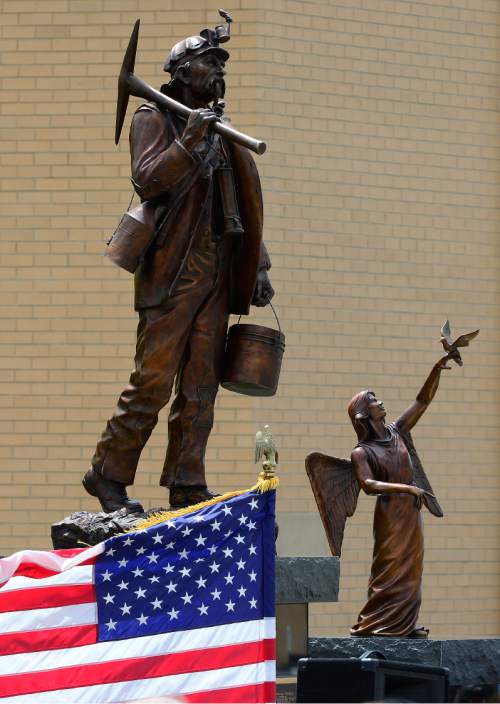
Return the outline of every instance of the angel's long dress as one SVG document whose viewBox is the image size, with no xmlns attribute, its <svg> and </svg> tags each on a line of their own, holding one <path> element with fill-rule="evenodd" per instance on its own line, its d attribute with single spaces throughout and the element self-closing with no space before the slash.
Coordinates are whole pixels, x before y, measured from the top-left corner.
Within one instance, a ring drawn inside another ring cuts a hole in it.
<svg viewBox="0 0 500 704">
<path fill-rule="evenodd" d="M 407 636 L 415 630 L 421 603 L 421 582 L 423 567 L 423 530 L 421 514 L 416 505 L 415 497 L 409 494 L 397 493 L 377 496 L 374 519 L 374 546 L 372 567 L 368 590 L 368 599 L 358 618 L 358 622 L 351 630 L 351 634 L 357 636 L 377 635 L 382 636 Z M 366 452 L 374 478 L 384 482 L 409 484 L 412 480 L 411 462 L 404 442 L 395 423 L 388 426 L 390 439 L 382 441 L 372 441 L 360 444 Z"/>
</svg>

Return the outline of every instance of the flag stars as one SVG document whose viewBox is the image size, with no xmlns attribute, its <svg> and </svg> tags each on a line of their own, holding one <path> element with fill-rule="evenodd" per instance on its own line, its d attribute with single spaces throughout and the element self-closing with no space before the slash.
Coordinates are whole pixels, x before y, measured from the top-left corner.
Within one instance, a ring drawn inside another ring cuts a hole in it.
<svg viewBox="0 0 500 704">
<path fill-rule="evenodd" d="M 134 593 L 136 594 L 138 600 L 140 598 L 145 598 L 146 590 L 142 588 L 138 588 Z"/>
<path fill-rule="evenodd" d="M 204 546 L 207 539 L 208 538 L 204 537 L 200 534 L 195 540 L 197 546 Z"/>
<path fill-rule="evenodd" d="M 211 556 L 212 555 L 217 551 L 217 546 L 213 545 L 209 547 L 208 550 Z"/>
<path fill-rule="evenodd" d="M 183 600 L 184 604 L 184 605 L 191 604 L 192 602 L 193 595 L 191 595 L 186 592 L 181 598 Z"/>
<path fill-rule="evenodd" d="M 167 612 L 168 616 L 169 615 L 171 621 L 173 620 L 177 620 L 178 618 L 179 610 L 176 610 L 172 607 L 171 611 Z"/>
<path fill-rule="evenodd" d="M 111 617 L 109 621 L 105 624 L 107 627 L 109 631 L 116 630 L 116 626 L 117 622 L 112 620 Z"/>
<path fill-rule="evenodd" d="M 186 526 L 181 532 L 184 537 L 186 537 L 190 535 L 192 533 L 193 529 L 188 526 Z"/>
<path fill-rule="evenodd" d="M 169 562 L 167 565 L 163 567 L 163 569 L 166 573 L 167 574 L 174 572 L 174 566 L 172 566 Z"/>
<path fill-rule="evenodd" d="M 226 505 L 224 505 L 222 509 L 222 512 L 223 510 L 225 516 L 232 515 L 232 508 Z"/>
<path fill-rule="evenodd" d="M 150 602 L 153 607 L 153 610 L 159 609 L 161 608 L 162 600 L 160 600 L 156 597 L 154 601 Z"/>
<path fill-rule="evenodd" d="M 253 609 L 257 609 L 257 601 L 255 598 L 251 598 L 253 599 L 249 600 L 250 608 Z"/>
<path fill-rule="evenodd" d="M 224 577 L 224 578 L 226 582 L 226 585 L 233 584 L 234 576 L 229 573 Z"/>
<path fill-rule="evenodd" d="M 108 604 L 113 603 L 115 598 L 115 595 L 111 595 L 108 591 L 108 593 L 105 597 L 104 595 L 104 599 L 107 605 Z"/>
<path fill-rule="evenodd" d="M 103 573 L 101 574 L 103 582 L 107 581 L 111 581 L 111 579 L 112 573 L 107 570 Z"/>
<path fill-rule="evenodd" d="M 122 610 L 122 615 L 130 615 L 132 606 L 130 606 L 126 603 L 124 603 L 122 607 L 120 607 L 121 612 Z"/>
<path fill-rule="evenodd" d="M 138 621 L 139 625 L 147 625 L 147 622 L 149 618 L 149 616 L 147 616 L 141 613 L 141 616 L 136 619 Z"/>
<path fill-rule="evenodd" d="M 117 585 L 120 590 L 126 590 L 128 589 L 128 585 L 129 583 L 123 580 Z"/>
<path fill-rule="evenodd" d="M 124 558 L 120 560 L 119 559 L 118 564 L 119 566 L 125 568 L 128 562 L 128 560 Z"/>
<path fill-rule="evenodd" d="M 110 548 L 105 554 L 108 556 L 113 556 L 116 551 L 114 548 Z"/>
<path fill-rule="evenodd" d="M 195 580 L 197 585 L 198 585 L 198 588 L 204 588 L 206 585 L 207 580 L 200 576 L 198 579 L 199 580 Z"/>
<path fill-rule="evenodd" d="M 258 508 L 258 503 L 257 499 L 253 498 L 248 505 L 253 510 L 259 509 Z"/>
<path fill-rule="evenodd" d="M 251 582 L 256 582 L 257 573 L 256 575 L 255 571 L 253 571 L 247 575 L 249 576 Z"/>
<path fill-rule="evenodd" d="M 215 520 L 210 524 L 212 531 L 219 531 L 220 529 L 221 524 L 219 521 Z"/>
<path fill-rule="evenodd" d="M 183 567 L 179 572 L 182 577 L 188 577 L 190 576 L 191 568 L 189 568 Z"/>
<path fill-rule="evenodd" d="M 212 564 L 209 565 L 209 567 L 211 571 L 212 574 L 217 572 L 217 573 L 219 572 L 220 564 L 216 563 L 215 560 L 214 560 Z"/>
<path fill-rule="evenodd" d="M 128 536 L 126 540 L 123 541 L 123 546 L 131 546 L 133 542 L 133 539 L 130 537 L 132 536 Z"/>
<path fill-rule="evenodd" d="M 225 604 L 227 609 L 227 612 L 234 612 L 235 603 L 234 603 L 230 600 L 229 602 Z"/>
<path fill-rule="evenodd" d="M 240 559 L 236 564 L 238 568 L 238 570 L 243 570 L 245 566 L 246 563 L 240 557 Z"/>
<path fill-rule="evenodd" d="M 152 536 L 152 538 L 155 544 L 161 544 L 163 539 L 163 536 L 158 532 L 156 535 Z"/>
<path fill-rule="evenodd" d="M 173 583 L 172 579 L 166 586 L 167 590 L 168 588 L 168 593 L 176 592 L 177 583 Z"/>
<path fill-rule="evenodd" d="M 213 600 L 220 600 L 221 592 L 220 590 L 214 589 L 211 593 Z"/>
<path fill-rule="evenodd" d="M 158 576 L 156 575 L 154 575 L 150 577 L 149 580 L 152 584 L 157 583 L 160 581 Z"/>
<path fill-rule="evenodd" d="M 239 588 L 238 589 L 238 594 L 240 597 L 244 597 L 246 594 L 247 589 L 242 586 Z"/>
<path fill-rule="evenodd" d="M 249 521 L 247 525 L 247 528 L 250 530 L 255 530 L 256 528 L 256 523 L 252 521 Z"/>
<path fill-rule="evenodd" d="M 184 549 L 178 553 L 180 559 L 187 559 L 190 552 L 185 549 Z"/>
<path fill-rule="evenodd" d="M 233 549 L 228 548 L 224 548 L 223 551 L 225 557 L 227 558 L 231 558 L 233 554 Z"/>
<path fill-rule="evenodd" d="M 151 553 L 151 555 L 147 556 L 147 560 L 148 559 L 150 564 L 156 564 L 158 560 L 159 557 L 160 556 L 154 553 Z"/>
<path fill-rule="evenodd" d="M 138 567 L 132 571 L 132 574 L 136 577 L 138 578 L 142 576 L 144 571 Z"/>
<path fill-rule="evenodd" d="M 249 555 L 256 555 L 257 553 L 257 548 L 253 545 L 254 544 L 250 545 L 248 549 L 249 551 Z"/>
<path fill-rule="evenodd" d="M 204 605 L 204 603 L 202 603 L 200 607 L 197 607 L 200 613 L 200 615 L 208 615 L 208 609 L 209 607 Z"/>
<path fill-rule="evenodd" d="M 243 544 L 245 543 L 244 537 L 238 534 L 234 536 L 236 541 L 238 545 Z"/>
<path fill-rule="evenodd" d="M 242 525 L 246 524 L 248 517 L 244 514 L 240 516 L 238 520 L 241 526 Z"/>
<path fill-rule="evenodd" d="M 175 544 L 175 542 L 173 541 L 171 541 L 165 545 L 165 549 L 173 549 Z"/>
<path fill-rule="evenodd" d="M 143 546 L 139 547 L 141 548 L 136 549 L 136 555 L 140 556 L 144 554 L 146 552 L 146 548 Z"/>
</svg>

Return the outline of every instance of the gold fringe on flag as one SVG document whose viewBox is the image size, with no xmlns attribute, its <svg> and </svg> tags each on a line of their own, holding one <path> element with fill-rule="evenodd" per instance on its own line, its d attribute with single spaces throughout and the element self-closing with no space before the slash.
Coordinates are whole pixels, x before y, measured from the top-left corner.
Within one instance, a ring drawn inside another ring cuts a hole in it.
<svg viewBox="0 0 500 704">
<path fill-rule="evenodd" d="M 249 489 L 232 491 L 202 502 L 183 508 L 175 510 L 167 510 L 156 513 L 138 523 L 131 531 L 141 530 L 197 511 L 202 508 L 217 504 L 243 494 L 253 491 L 261 493 L 277 489 L 279 485 L 279 478 L 274 475 L 270 476 L 266 471 L 262 471 L 259 475 L 257 482 Z"/>
</svg>

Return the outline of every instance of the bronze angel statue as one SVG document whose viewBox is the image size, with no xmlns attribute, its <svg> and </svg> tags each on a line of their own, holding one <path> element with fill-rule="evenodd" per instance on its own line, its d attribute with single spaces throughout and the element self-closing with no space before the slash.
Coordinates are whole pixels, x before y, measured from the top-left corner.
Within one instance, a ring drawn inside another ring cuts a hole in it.
<svg viewBox="0 0 500 704">
<path fill-rule="evenodd" d="M 434 398 L 443 369 L 451 369 L 446 363 L 457 356 L 458 350 L 452 349 L 434 365 L 416 399 L 393 423 L 385 424 L 386 413 L 383 403 L 377 399 L 373 391 L 366 390 L 354 395 L 348 407 L 348 413 L 358 438 L 358 443 L 352 452 L 350 460 L 340 459 L 315 452 L 306 457 L 306 468 L 326 531 L 332 553 L 340 556 L 346 518 L 354 514 L 360 489 L 368 494 L 377 496 L 374 518 L 374 546 L 371 573 L 368 589 L 368 599 L 351 631 L 352 636 L 428 637 L 428 629 L 417 625 L 421 601 L 421 587 L 424 548 L 421 509 L 423 504 L 435 516 L 442 517 L 443 513 L 425 473 L 415 448 L 410 432 Z"/>
</svg>

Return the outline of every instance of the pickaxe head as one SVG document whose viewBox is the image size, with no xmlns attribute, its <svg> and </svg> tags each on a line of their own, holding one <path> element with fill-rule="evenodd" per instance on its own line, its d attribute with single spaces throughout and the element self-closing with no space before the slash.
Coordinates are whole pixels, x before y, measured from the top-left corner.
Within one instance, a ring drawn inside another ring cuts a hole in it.
<svg viewBox="0 0 500 704">
<path fill-rule="evenodd" d="M 134 71 L 140 22 L 138 18 L 134 26 L 124 58 L 118 80 L 118 92 L 116 116 L 115 139 L 116 146 L 119 141 L 126 113 L 130 95 L 130 80 Z"/>
</svg>

